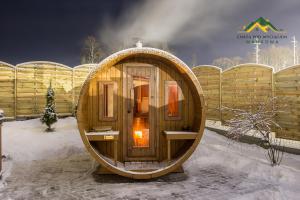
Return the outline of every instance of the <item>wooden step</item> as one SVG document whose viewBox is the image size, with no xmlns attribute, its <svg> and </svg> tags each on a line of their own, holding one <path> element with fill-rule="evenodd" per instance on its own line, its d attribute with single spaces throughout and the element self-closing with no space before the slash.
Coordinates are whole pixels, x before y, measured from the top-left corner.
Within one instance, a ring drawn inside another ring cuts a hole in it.
<svg viewBox="0 0 300 200">
<path fill-rule="evenodd" d="M 167 165 L 167 163 L 165 162 L 159 162 L 153 161 L 155 162 L 125 162 L 124 164 L 124 168 L 125 170 L 136 171 L 151 171 L 166 167 Z"/>
</svg>

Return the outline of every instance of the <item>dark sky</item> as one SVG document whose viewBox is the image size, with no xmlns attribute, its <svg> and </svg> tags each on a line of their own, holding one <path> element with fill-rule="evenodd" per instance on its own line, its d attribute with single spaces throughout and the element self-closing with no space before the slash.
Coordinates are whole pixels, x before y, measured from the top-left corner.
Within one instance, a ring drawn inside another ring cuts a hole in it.
<svg viewBox="0 0 300 200">
<path fill-rule="evenodd" d="M 61 63 L 72 66 L 76 65 L 80 63 L 80 54 L 83 40 L 88 35 L 92 35 L 97 33 L 99 25 L 103 17 L 107 15 L 116 16 L 132 2 L 123 0 L 113 1 L 85 0 L 1 0 L 0 11 L 0 22 L 1 26 L 0 33 L 0 60 L 13 64 L 34 60 L 47 60 Z"/>
<path fill-rule="evenodd" d="M 300 37 L 299 23 L 300 19 L 300 0 L 245 0 L 241 1 L 235 0 L 217 0 L 213 1 L 203 0 L 190 0 L 194 6 L 185 8 L 181 0 L 168 1 L 175 5 L 164 4 L 155 0 L 148 4 L 141 0 L 20 0 L 0 0 L 0 61 L 16 64 L 29 61 L 44 60 L 62 63 L 71 66 L 80 65 L 80 56 L 82 44 L 85 37 L 89 35 L 94 35 L 104 40 L 111 41 L 118 37 L 113 34 L 121 33 L 122 34 L 129 30 L 135 31 L 136 27 L 145 26 L 146 31 L 145 35 L 150 38 L 166 38 L 178 57 L 190 64 L 192 54 L 197 53 L 198 64 L 210 64 L 214 58 L 224 56 L 243 56 L 253 48 L 235 38 L 240 27 L 261 16 L 269 18 L 274 25 L 287 31 L 289 36 L 294 35 Z M 107 27 L 103 28 L 103 22 L 110 22 L 113 28 L 111 32 L 107 32 Z M 290 39 L 282 42 L 281 45 L 290 45 Z M 160 10 L 161 6 L 167 8 L 167 13 L 165 9 Z M 177 14 L 176 11 L 182 15 Z"/>
</svg>

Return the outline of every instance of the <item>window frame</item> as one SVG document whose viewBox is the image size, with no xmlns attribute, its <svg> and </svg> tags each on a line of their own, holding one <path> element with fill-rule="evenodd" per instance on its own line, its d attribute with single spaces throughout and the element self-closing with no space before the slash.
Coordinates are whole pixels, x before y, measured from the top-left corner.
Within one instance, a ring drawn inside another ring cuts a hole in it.
<svg viewBox="0 0 300 200">
<path fill-rule="evenodd" d="M 179 81 L 175 81 L 165 80 L 164 87 L 164 97 L 165 101 L 164 108 L 165 106 L 164 112 L 166 122 L 167 121 L 177 121 L 182 119 L 182 110 L 183 96 L 181 87 L 182 85 L 180 79 Z M 169 98 L 168 90 L 169 92 L 168 87 L 171 85 L 173 85 L 176 84 L 178 89 L 178 116 L 169 116 L 168 113 L 168 96 Z"/>
<path fill-rule="evenodd" d="M 99 117 L 99 121 L 116 121 L 117 119 L 117 82 L 113 81 L 99 81 L 98 84 L 98 103 Z M 112 84 L 113 86 L 113 115 L 112 117 L 108 117 L 104 116 L 104 105 L 105 107 L 104 101 L 104 87 L 105 85 L 109 85 Z"/>
</svg>

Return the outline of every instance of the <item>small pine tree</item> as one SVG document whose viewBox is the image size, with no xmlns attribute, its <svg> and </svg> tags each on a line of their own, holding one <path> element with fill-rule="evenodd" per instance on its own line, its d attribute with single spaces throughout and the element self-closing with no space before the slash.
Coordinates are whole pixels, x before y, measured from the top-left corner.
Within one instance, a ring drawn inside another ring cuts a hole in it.
<svg viewBox="0 0 300 200">
<path fill-rule="evenodd" d="M 44 125 L 44 123 L 49 127 L 45 130 L 48 131 L 52 131 L 51 125 L 57 122 L 57 115 L 55 111 L 54 95 L 54 89 L 53 91 L 51 83 L 50 81 L 50 85 L 47 92 L 46 97 L 46 104 L 45 109 L 43 115 L 41 119 L 41 121 Z"/>
</svg>

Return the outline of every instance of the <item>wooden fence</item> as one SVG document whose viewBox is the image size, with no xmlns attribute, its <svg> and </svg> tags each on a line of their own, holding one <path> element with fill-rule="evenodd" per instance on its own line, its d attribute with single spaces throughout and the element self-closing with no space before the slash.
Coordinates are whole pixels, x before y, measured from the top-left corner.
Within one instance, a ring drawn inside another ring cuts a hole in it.
<svg viewBox="0 0 300 200">
<path fill-rule="evenodd" d="M 16 74 L 15 73 L 15 67 L 7 63 L 1 62 L 0 63 L 0 107 L 4 112 L 6 116 L 10 117 L 14 117 L 15 115 L 15 94 L 16 96 L 15 89 L 15 78 Z"/>
<path fill-rule="evenodd" d="M 83 64 L 85 65 L 80 65 L 73 68 L 73 90 L 74 104 L 76 107 L 79 96 L 82 85 L 84 82 L 89 73 L 95 66 L 94 64 Z"/>
<path fill-rule="evenodd" d="M 221 110 L 222 105 L 233 108 L 239 108 L 254 109 L 257 103 L 265 100 L 274 95 L 279 97 L 279 101 L 282 105 L 286 104 L 285 112 L 279 114 L 276 118 L 277 122 L 281 125 L 282 131 L 277 132 L 277 137 L 300 140 L 300 65 L 290 67 L 275 73 L 273 73 L 272 67 L 254 64 L 243 64 L 223 71 L 218 67 L 206 65 L 194 67 L 193 71 L 197 77 L 202 87 L 205 96 L 207 112 L 207 119 L 224 121 L 230 118 L 230 113 Z M 40 61 L 24 63 L 14 66 L 4 62 L 0 62 L 0 108 L 4 110 L 6 118 L 29 117 L 33 117 L 40 116 L 44 109 L 45 103 L 45 94 L 51 82 L 55 92 L 56 108 L 59 115 L 72 115 L 76 106 L 80 90 L 83 83 L 89 73 L 95 66 L 94 64 L 79 65 L 73 68 L 57 63 L 51 62 Z"/>
<path fill-rule="evenodd" d="M 205 95 L 205 105 L 207 110 L 206 117 L 209 119 L 215 120 L 219 120 L 221 118 L 221 114 L 220 110 L 221 106 L 221 69 L 217 67 L 213 66 L 205 65 L 204 66 L 194 67 L 193 70 L 194 73 L 198 79 Z"/>
<path fill-rule="evenodd" d="M 289 67 L 274 74 L 274 86 L 275 94 L 279 99 L 280 104 L 285 105 L 284 112 L 278 114 L 276 120 L 282 127 L 282 131 L 278 132 L 277 136 L 283 138 L 300 140 L 300 65 L 297 66 Z"/>
<path fill-rule="evenodd" d="M 272 97 L 272 77 L 273 71 L 271 67 L 266 66 L 262 65 L 250 64 L 244 64 L 229 69 L 222 72 L 222 83 L 221 81 L 222 88 L 221 101 L 223 106 L 231 108 L 238 108 L 242 109 L 251 110 L 256 108 L 258 102 L 264 102 Z M 232 118 L 232 113 L 225 110 L 222 112 L 222 116 L 221 120 L 224 121 L 228 120 Z"/>
<path fill-rule="evenodd" d="M 80 65 L 73 68 L 57 63 L 41 61 L 36 61 L 34 62 L 28 62 L 19 64 L 15 67 L 7 63 L 0 62 L 0 107 L 4 110 L 6 118 L 12 118 L 35 117 L 39 116 L 43 113 L 46 101 L 45 95 L 50 84 L 51 83 L 55 93 L 55 102 L 58 115 L 63 116 L 68 116 L 73 114 L 76 104 L 79 92 L 82 84 L 89 72 L 95 65 L 93 64 Z"/>
<path fill-rule="evenodd" d="M 278 103 L 284 107 L 284 111 L 276 116 L 276 121 L 282 128 L 282 130 L 276 130 L 277 137 L 289 139 L 300 140 L 300 66 L 293 66 L 273 74 L 272 67 L 256 64 L 242 64 L 223 71 L 219 68 L 214 66 L 197 66 L 192 69 L 199 81 L 202 87 L 206 101 L 207 111 L 207 119 L 218 120 L 224 122 L 232 117 L 230 112 L 220 109 L 221 107 L 240 108 L 251 110 L 256 108 L 259 102 L 263 102 L 273 96 L 278 96 Z"/>
</svg>

